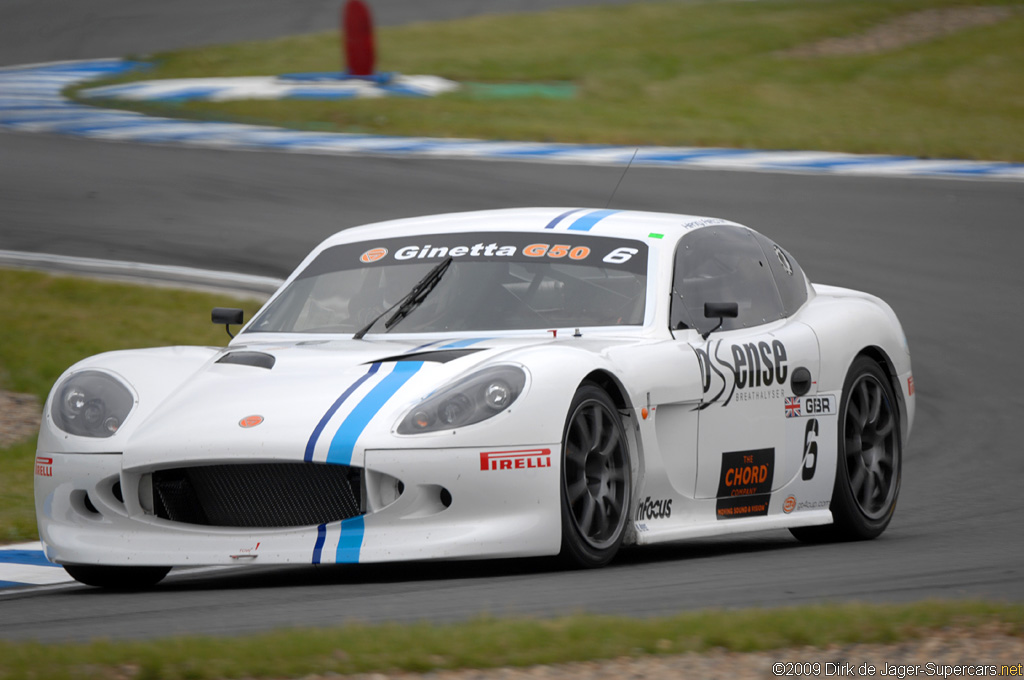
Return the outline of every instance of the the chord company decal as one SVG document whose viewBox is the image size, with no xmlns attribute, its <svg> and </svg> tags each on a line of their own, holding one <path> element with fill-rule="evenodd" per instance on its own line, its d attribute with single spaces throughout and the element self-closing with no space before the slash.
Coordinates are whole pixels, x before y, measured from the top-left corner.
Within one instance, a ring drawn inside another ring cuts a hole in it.
<svg viewBox="0 0 1024 680">
<path fill-rule="evenodd" d="M 767 515 L 773 479 L 775 449 L 760 449 L 747 451 L 723 452 L 722 457 L 722 467 L 716 505 L 716 518 L 722 520 Z"/>
</svg>

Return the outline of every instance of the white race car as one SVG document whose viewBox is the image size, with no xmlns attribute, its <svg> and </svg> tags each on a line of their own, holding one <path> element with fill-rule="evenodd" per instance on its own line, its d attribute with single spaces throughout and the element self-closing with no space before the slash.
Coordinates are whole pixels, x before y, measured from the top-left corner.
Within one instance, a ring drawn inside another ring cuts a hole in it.
<svg viewBox="0 0 1024 680">
<path fill-rule="evenodd" d="M 786 527 L 803 541 L 877 537 L 891 521 L 900 486 L 901 458 L 916 410 L 909 348 L 891 307 L 869 294 L 809 283 L 795 259 L 773 241 L 746 227 L 723 219 L 612 210 L 533 208 L 443 215 L 387 222 L 341 231 L 316 248 L 227 347 L 175 347 L 111 352 L 82 360 L 61 376 L 46 402 L 35 469 L 35 496 L 40 534 L 47 556 L 84 584 L 136 588 L 156 583 L 178 565 L 324 563 L 556 555 L 584 568 L 605 565 L 623 546 Z M 240 325 L 241 310 L 216 309 L 214 322 Z"/>
</svg>

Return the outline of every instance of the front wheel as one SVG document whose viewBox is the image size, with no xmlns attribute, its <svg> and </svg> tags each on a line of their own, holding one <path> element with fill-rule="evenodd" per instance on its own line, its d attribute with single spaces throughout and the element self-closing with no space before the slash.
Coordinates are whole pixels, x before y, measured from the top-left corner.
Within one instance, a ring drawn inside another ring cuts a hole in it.
<svg viewBox="0 0 1024 680">
<path fill-rule="evenodd" d="M 831 505 L 834 524 L 790 530 L 800 540 L 811 541 L 872 539 L 881 534 L 889 524 L 894 512 L 901 482 L 901 427 L 893 389 L 887 375 L 877 363 L 866 357 L 859 357 L 852 365 L 845 382 L 839 413 L 840 425 L 837 467 Z"/>
<path fill-rule="evenodd" d="M 571 403 L 563 433 L 561 485 L 562 558 L 573 566 L 589 568 L 603 566 L 615 556 L 623 540 L 628 519 L 632 491 L 629 452 L 622 420 L 613 402 L 604 390 L 590 383 L 580 386 Z"/>
<path fill-rule="evenodd" d="M 113 566 L 79 565 L 64 565 L 64 569 L 71 577 L 80 582 L 87 585 L 116 590 L 140 590 L 154 586 L 164 578 L 170 570 L 170 567 L 135 567 Z"/>
</svg>

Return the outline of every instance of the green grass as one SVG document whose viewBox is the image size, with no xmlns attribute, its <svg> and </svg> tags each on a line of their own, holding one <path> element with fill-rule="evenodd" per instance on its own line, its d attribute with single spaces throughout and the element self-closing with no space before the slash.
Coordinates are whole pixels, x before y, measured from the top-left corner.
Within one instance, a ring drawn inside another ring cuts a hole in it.
<svg viewBox="0 0 1024 680">
<path fill-rule="evenodd" d="M 235 638 L 173 638 L 147 642 L 100 642 L 81 644 L 0 643 L 0 680 L 23 678 L 158 678 L 169 680 L 302 677 L 310 674 L 407 671 L 420 672 L 436 669 L 523 666 L 640 655 L 703 652 L 715 648 L 744 652 L 831 644 L 894 643 L 952 627 L 967 630 L 995 624 L 1014 636 L 1024 635 L 1024 605 L 934 602 L 899 606 L 846 605 L 721 612 L 693 612 L 665 618 L 635 619 L 620 617 L 578 616 L 549 620 L 502 620 L 486 618 L 460 624 L 354 625 L 330 629 L 292 630 Z"/>
<path fill-rule="evenodd" d="M 0 387 L 11 391 L 35 394 L 42 404 L 56 379 L 69 366 L 82 358 L 109 350 L 181 344 L 223 346 L 228 339 L 223 328 L 210 323 L 210 310 L 215 306 L 241 306 L 249 319 L 259 305 L 253 301 L 239 301 L 230 297 L 170 289 L 128 285 L 23 271 L 0 269 Z M 36 532 L 32 494 L 35 439 L 0 450 L 0 543 L 36 539 Z"/>
<path fill-rule="evenodd" d="M 429 99 L 394 98 L 357 101 L 252 101 L 174 105 L 132 104 L 132 108 L 168 115 L 267 123 L 307 129 L 386 134 L 575 142 L 719 146 L 776 149 L 811 149 L 1018 161 L 1024 161 L 1024 11 L 998 25 L 979 27 L 881 55 L 816 58 L 783 57 L 781 51 L 826 37 L 855 34 L 894 17 L 927 8 L 1014 3 L 1009 0 L 770 0 L 763 2 L 645 3 L 510 16 L 494 16 L 378 29 L 378 70 L 434 74 L 465 82 L 575 83 L 579 94 L 570 100 L 535 97 L 483 100 L 470 91 Z M 339 70 L 339 38 L 332 33 L 156 54 L 156 68 L 124 79 L 251 75 Z"/>
<path fill-rule="evenodd" d="M 36 436 L 7 448 L 0 448 L 0 544 L 31 540 L 37 539 L 37 533 L 33 492 L 33 477 Z"/>
</svg>

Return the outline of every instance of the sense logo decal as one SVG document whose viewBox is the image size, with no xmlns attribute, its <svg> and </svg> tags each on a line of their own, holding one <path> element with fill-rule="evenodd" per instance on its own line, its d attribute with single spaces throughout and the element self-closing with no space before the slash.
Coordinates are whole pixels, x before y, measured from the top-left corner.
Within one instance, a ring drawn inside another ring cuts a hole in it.
<svg viewBox="0 0 1024 680">
<path fill-rule="evenodd" d="M 770 342 L 763 341 L 732 345 L 723 351 L 721 339 L 716 343 L 712 351 L 710 343 L 707 350 L 699 348 L 695 349 L 701 370 L 705 400 L 696 408 L 701 410 L 717 403 L 725 407 L 734 399 L 743 401 L 785 397 L 785 382 L 789 376 L 788 355 L 784 343 L 777 339 Z"/>
<path fill-rule="evenodd" d="M 551 468 L 551 453 L 550 449 L 540 449 L 485 452 L 480 452 L 480 471 L 496 471 L 530 469 Z"/>
<path fill-rule="evenodd" d="M 716 504 L 716 518 L 722 520 L 767 515 L 773 479 L 775 452 L 773 448 L 746 451 L 724 452 L 722 456 L 722 466 Z"/>
</svg>

